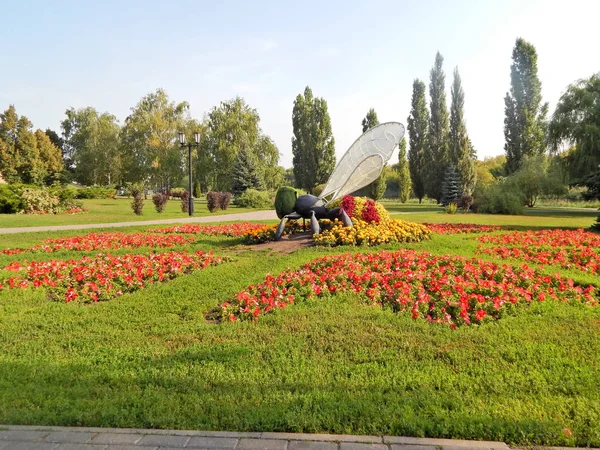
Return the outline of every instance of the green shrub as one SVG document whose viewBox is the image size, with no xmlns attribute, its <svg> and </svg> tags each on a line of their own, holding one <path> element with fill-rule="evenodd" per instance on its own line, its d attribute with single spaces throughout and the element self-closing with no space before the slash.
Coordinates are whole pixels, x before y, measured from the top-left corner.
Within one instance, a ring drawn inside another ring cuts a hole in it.
<svg viewBox="0 0 600 450">
<path fill-rule="evenodd" d="M 21 198 L 23 206 L 23 212 L 27 214 L 56 214 L 59 210 L 60 200 L 58 196 L 52 194 L 49 189 L 44 187 L 45 188 L 25 188 L 21 194 Z"/>
<path fill-rule="evenodd" d="M 20 195 L 16 192 L 15 185 L 0 184 L 0 214 L 13 214 L 18 212 L 23 209 L 23 204 Z"/>
<path fill-rule="evenodd" d="M 505 181 L 482 186 L 475 192 L 475 202 L 477 211 L 481 213 L 498 214 L 519 215 L 523 214 L 524 208 L 524 203 L 522 195 L 518 187 L 513 183 Z"/>
<path fill-rule="evenodd" d="M 445 212 L 448 214 L 456 214 L 458 207 L 457 203 L 453 202 L 448 204 L 447 205 L 445 208 Z"/>
<path fill-rule="evenodd" d="M 280 219 L 294 211 L 295 203 L 298 195 L 296 190 L 292 187 L 287 186 L 283 186 L 278 189 L 276 193 L 275 200 L 275 208 L 277 215 Z"/>
<path fill-rule="evenodd" d="M 314 195 L 318 197 L 322 192 L 325 186 L 325 184 L 318 184 L 318 185 L 314 187 L 312 191 L 312 195 Z"/>
<path fill-rule="evenodd" d="M 77 193 L 75 198 L 80 199 L 101 199 L 112 198 L 116 196 L 117 190 L 111 187 L 93 186 L 92 187 L 88 187 L 77 189 Z"/>
<path fill-rule="evenodd" d="M 247 189 L 236 199 L 236 203 L 241 207 L 250 208 L 260 208 L 264 209 L 273 207 L 273 202 L 270 193 L 266 191 L 260 191 L 253 189 Z"/>
<path fill-rule="evenodd" d="M 174 198 L 181 198 L 182 194 L 186 191 L 185 190 L 184 188 L 172 188 L 170 192 L 170 195 Z"/>
</svg>

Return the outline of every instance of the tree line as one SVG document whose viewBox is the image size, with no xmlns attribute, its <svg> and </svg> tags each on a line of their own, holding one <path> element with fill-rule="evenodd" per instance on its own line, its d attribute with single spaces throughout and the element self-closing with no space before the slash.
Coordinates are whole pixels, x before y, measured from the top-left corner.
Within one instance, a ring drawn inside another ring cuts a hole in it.
<svg viewBox="0 0 600 450">
<path fill-rule="evenodd" d="M 202 121 L 190 118 L 188 102 L 173 102 L 164 90 L 158 89 L 145 96 L 134 106 L 122 126 L 115 116 L 107 112 L 101 113 L 92 107 L 66 109 L 60 135 L 52 130 L 31 132 L 32 125 L 26 117 L 17 115 L 12 105 L 0 117 L 0 172 L 7 182 L 47 185 L 57 181 L 67 182 L 75 181 L 85 185 L 122 185 L 126 183 L 137 183 L 168 188 L 181 184 L 188 168 L 187 150 L 182 150 L 176 138 L 179 132 L 184 132 L 189 140 L 197 130 L 201 133 L 200 145 L 194 152 L 193 164 L 194 178 L 201 192 L 212 190 L 232 192 L 234 185 L 234 167 L 250 165 L 255 168 L 258 185 L 264 188 L 275 189 L 284 183 L 285 169 L 279 166 L 279 152 L 272 139 L 261 130 L 259 113 L 239 97 L 215 105 Z"/>
<path fill-rule="evenodd" d="M 261 130 L 259 113 L 238 96 L 214 107 L 200 120 L 190 118 L 189 103 L 172 101 L 164 90 L 159 89 L 143 97 L 132 109 L 122 125 L 114 115 L 90 107 L 66 110 L 60 135 L 51 130 L 33 132 L 31 122 L 24 116 L 18 116 L 12 104 L 0 117 L 0 172 L 6 181 L 34 184 L 48 184 L 73 180 L 86 185 L 134 183 L 167 187 L 181 185 L 187 171 L 187 157 L 176 141 L 177 132 L 184 131 L 190 140 L 195 130 L 201 133 L 200 145 L 195 152 L 193 172 L 198 191 L 226 191 L 238 194 L 249 188 L 273 190 L 284 184 L 292 184 L 308 192 L 317 193 L 330 176 L 336 164 L 335 145 L 327 103 L 307 86 L 293 101 L 292 170 L 279 166 L 279 152 L 273 140 Z M 385 168 L 380 177 L 360 193 L 379 199 L 385 190 L 388 178 L 394 177 L 399 198 L 405 202 L 411 193 L 420 201 L 426 196 L 443 203 L 461 196 L 472 196 L 477 186 L 505 180 L 507 188 L 518 186 L 531 206 L 539 193 L 560 191 L 556 184 L 583 184 L 598 171 L 600 160 L 600 74 L 567 86 L 550 120 L 547 103 L 542 103 L 541 83 L 537 73 L 537 54 L 534 45 L 518 38 L 513 49 L 510 88 L 505 96 L 504 157 L 491 165 L 477 160 L 477 155 L 468 133 L 465 117 L 465 94 L 458 68 L 453 71 L 448 109 L 443 56 L 438 52 L 429 74 L 429 85 L 417 78 L 413 81 L 410 113 L 407 119 L 408 149 L 406 140 L 401 140 L 397 164 Z M 376 111 L 371 108 L 356 129 L 364 132 L 379 123 Z"/>
</svg>

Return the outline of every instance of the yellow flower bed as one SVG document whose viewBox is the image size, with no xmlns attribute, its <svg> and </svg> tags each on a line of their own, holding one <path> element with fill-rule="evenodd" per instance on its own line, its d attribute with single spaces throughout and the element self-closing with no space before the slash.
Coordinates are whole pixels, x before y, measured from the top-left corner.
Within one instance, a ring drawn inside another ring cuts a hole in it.
<svg viewBox="0 0 600 450">
<path fill-rule="evenodd" d="M 353 227 L 344 227 L 342 222 L 336 220 L 332 222 L 326 221 L 322 221 L 322 233 L 314 236 L 315 245 L 331 246 L 346 245 L 367 246 L 371 246 L 395 242 L 419 242 L 428 238 L 431 232 L 426 226 L 419 224 L 397 219 L 389 219 L 383 220 L 379 223 L 368 223 L 359 219 L 353 219 Z"/>
</svg>

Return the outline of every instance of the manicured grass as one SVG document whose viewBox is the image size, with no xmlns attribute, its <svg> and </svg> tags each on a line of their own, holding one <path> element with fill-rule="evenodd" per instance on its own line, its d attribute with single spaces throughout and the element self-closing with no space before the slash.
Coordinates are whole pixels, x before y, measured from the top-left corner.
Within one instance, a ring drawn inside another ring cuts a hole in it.
<svg viewBox="0 0 600 450">
<path fill-rule="evenodd" d="M 248 286 L 288 267 L 296 267 L 316 257 L 348 251 L 376 251 L 380 249 L 308 248 L 285 256 L 249 250 L 233 238 L 203 237 L 188 250 L 200 249 L 234 257 L 233 262 L 210 268 L 103 303 L 83 306 L 48 301 L 42 290 L 0 291 L 0 423 L 198 429 L 383 434 L 501 440 L 516 444 L 577 445 L 600 446 L 600 309 L 570 304 L 538 304 L 497 322 L 451 330 L 444 326 L 431 325 L 375 306 L 367 306 L 358 296 L 346 295 L 306 301 L 262 318 L 259 322 L 213 324 L 203 318 L 206 313 Z M 528 228 L 591 225 L 588 217 L 448 215 L 428 212 L 395 217 L 418 221 L 489 223 Z M 478 247 L 473 235 L 434 236 L 430 241 L 403 246 L 441 254 L 472 256 Z M 30 245 L 44 238 L 83 233 L 65 232 L 2 236 L 1 248 Z M 0 255 L 0 267 L 13 260 L 80 257 L 82 251 L 47 255 Z M 580 283 L 600 284 L 599 276 L 547 266 L 548 273 L 560 272 Z M 149 227 L 135 227 L 122 230 L 143 230 Z"/>
<path fill-rule="evenodd" d="M 132 199 L 118 198 L 116 199 L 99 199 L 83 200 L 84 207 L 89 212 L 72 215 L 32 215 L 0 214 L 0 228 L 80 224 L 86 224 L 122 222 L 130 222 L 161 219 L 183 218 L 190 217 L 181 211 L 181 202 L 177 199 L 169 201 L 165 210 L 160 214 L 156 212 L 151 199 L 146 200 L 142 215 L 138 216 L 133 213 L 130 206 Z M 209 213 L 205 199 L 195 200 L 195 207 L 194 216 L 207 216 L 212 215 L 217 216 L 228 214 L 256 211 L 256 209 L 239 208 L 231 204 L 227 210 Z"/>
</svg>

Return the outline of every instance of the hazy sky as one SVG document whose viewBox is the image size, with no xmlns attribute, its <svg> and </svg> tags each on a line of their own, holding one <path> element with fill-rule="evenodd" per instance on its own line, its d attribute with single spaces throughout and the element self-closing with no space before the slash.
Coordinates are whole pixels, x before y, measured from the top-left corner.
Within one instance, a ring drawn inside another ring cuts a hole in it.
<svg viewBox="0 0 600 450">
<path fill-rule="evenodd" d="M 308 84 L 316 95 L 328 101 L 338 158 L 361 133 L 361 121 L 371 106 L 377 111 L 380 121 L 407 121 L 413 80 L 418 77 L 427 83 L 437 50 L 443 54 L 448 106 L 453 68 L 458 66 L 466 96 L 465 103 L 468 131 L 480 158 L 503 153 L 504 94 L 509 90 L 511 54 L 517 36 L 536 45 L 543 98 L 550 103 L 551 112 L 567 84 L 600 71 L 600 1 L 507 0 L 497 1 L 360 1 L 223 1 L 131 0 L 17 1 L 0 0 L 0 111 L 14 103 L 18 113 L 28 116 L 36 128 L 59 130 L 66 108 L 91 106 L 116 115 L 122 122 L 142 96 L 162 86 L 174 101 L 189 101 L 193 117 L 200 118 L 219 102 L 240 95 L 260 113 L 262 130 L 273 138 L 282 154 L 281 164 L 291 168 L 292 107 L 294 99 Z"/>
</svg>

